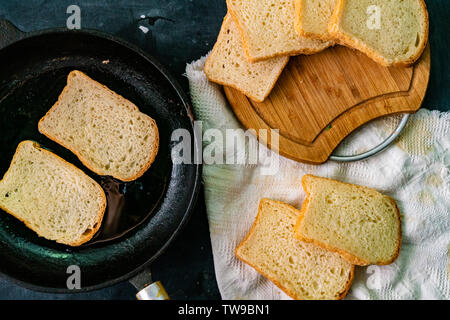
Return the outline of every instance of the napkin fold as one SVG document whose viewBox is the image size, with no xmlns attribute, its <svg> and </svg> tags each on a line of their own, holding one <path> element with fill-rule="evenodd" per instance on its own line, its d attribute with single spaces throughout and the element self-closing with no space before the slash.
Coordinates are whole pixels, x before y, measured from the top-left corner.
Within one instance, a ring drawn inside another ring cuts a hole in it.
<svg viewBox="0 0 450 320">
<path fill-rule="evenodd" d="M 450 299 L 450 266 L 449 262 L 450 238 L 450 114 L 422 109 L 413 116 L 399 139 L 386 151 L 364 161 L 349 163 L 339 163 L 331 161 L 321 165 L 309 165 L 296 162 L 277 155 L 260 145 L 266 155 L 253 164 L 204 164 L 203 169 L 204 188 L 217 283 L 223 299 L 290 299 L 287 295 L 253 269 L 236 258 L 233 251 L 248 232 L 256 216 L 260 199 L 264 197 L 286 202 L 299 209 L 306 196 L 301 184 L 303 174 L 311 174 L 375 188 L 397 200 L 402 216 L 403 240 L 399 258 L 392 265 L 380 266 L 356 267 L 355 278 L 347 299 Z M 206 56 L 186 66 L 186 73 L 189 81 L 191 98 L 196 119 L 202 121 L 204 135 L 203 144 L 204 152 L 210 152 L 214 141 L 207 133 L 214 129 L 219 130 L 225 138 L 227 129 L 243 129 L 229 107 L 220 87 L 208 81 L 203 71 Z M 392 132 L 398 122 L 398 117 L 394 116 L 374 121 L 358 130 L 337 149 L 340 154 L 350 154 L 363 151 L 369 146 L 374 146 Z M 249 148 L 248 138 L 241 134 L 235 138 Z M 267 174 L 268 166 L 275 164 L 279 167 L 275 174 Z M 236 151 L 238 157 L 246 153 L 243 149 Z M 234 152 L 224 148 L 215 152 Z"/>
</svg>

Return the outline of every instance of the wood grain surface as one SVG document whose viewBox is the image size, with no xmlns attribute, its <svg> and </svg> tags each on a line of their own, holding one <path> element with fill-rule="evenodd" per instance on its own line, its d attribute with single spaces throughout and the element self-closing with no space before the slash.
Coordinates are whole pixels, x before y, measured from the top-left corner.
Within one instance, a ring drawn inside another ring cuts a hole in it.
<svg viewBox="0 0 450 320">
<path fill-rule="evenodd" d="M 360 52 L 341 46 L 337 46 L 314 55 L 292 57 L 269 97 L 262 103 L 254 102 L 236 89 L 225 87 L 225 93 L 234 112 L 243 125 L 249 129 L 279 129 L 279 154 L 297 161 L 311 163 L 324 163 L 333 151 L 346 136 L 362 125 L 374 119 L 391 114 L 416 112 L 420 108 L 427 89 L 430 72 L 430 50 L 429 45 L 420 60 L 413 66 L 408 68 L 386 68 L 376 63 Z M 263 141 L 269 145 L 271 141 Z"/>
</svg>

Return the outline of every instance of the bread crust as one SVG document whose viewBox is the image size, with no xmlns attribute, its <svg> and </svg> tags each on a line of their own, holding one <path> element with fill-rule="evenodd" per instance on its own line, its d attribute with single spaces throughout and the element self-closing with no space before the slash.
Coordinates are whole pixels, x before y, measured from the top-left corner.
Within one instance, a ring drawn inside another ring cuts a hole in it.
<svg viewBox="0 0 450 320">
<path fill-rule="evenodd" d="M 248 42 L 247 43 L 245 32 L 239 21 L 239 18 L 236 13 L 232 10 L 232 6 L 230 2 L 232 0 L 227 0 L 228 11 L 235 22 L 240 32 L 243 45 L 246 55 L 248 62 L 257 62 L 266 60 L 271 58 L 283 56 L 309 55 L 315 54 L 320 52 L 335 44 L 331 41 L 327 41 L 324 43 L 324 47 L 316 50 L 314 49 L 306 48 L 298 50 L 283 51 L 262 57 L 255 57 L 251 56 L 249 49 Z"/>
<path fill-rule="evenodd" d="M 269 202 L 280 204 L 288 207 L 296 211 L 298 211 L 296 208 L 289 205 L 280 201 L 273 200 L 265 198 L 262 198 L 260 201 L 257 215 L 254 222 L 249 231 L 239 245 L 236 247 L 235 252 L 236 257 L 256 270 L 260 274 L 268 279 L 272 282 L 279 288 L 292 298 L 296 300 L 302 300 L 302 298 L 278 281 L 269 275 L 264 272 L 254 264 L 243 257 L 239 254 L 239 250 L 253 233 L 257 225 L 261 215 L 262 207 L 265 202 Z M 339 293 L 335 300 L 340 300 L 344 299 L 348 292 L 351 286 L 354 276 L 354 267 L 352 264 L 348 280 L 345 287 L 343 291 Z"/>
<path fill-rule="evenodd" d="M 402 240 L 401 214 L 396 202 L 393 198 L 386 196 L 395 206 L 399 229 L 398 234 L 397 246 L 393 255 L 390 259 L 386 261 L 382 261 L 370 262 L 364 259 L 358 257 L 344 250 L 335 247 L 314 239 L 308 238 L 301 234 L 299 230 L 310 200 L 310 193 L 307 185 L 305 181 L 307 177 L 313 177 L 340 183 L 354 187 L 363 188 L 360 186 L 328 178 L 317 177 L 309 174 L 303 176 L 302 181 L 302 185 L 307 195 L 305 200 L 300 211 L 301 212 L 297 220 L 296 224 L 294 228 L 294 233 L 297 239 L 305 242 L 312 243 L 325 249 L 339 254 L 345 259 L 351 263 L 355 265 L 362 266 L 366 266 L 371 264 L 382 265 L 387 265 L 392 263 L 399 257 Z M 372 188 L 366 188 L 377 192 L 379 192 Z"/>
<path fill-rule="evenodd" d="M 93 238 L 93 237 L 99 229 L 101 225 L 107 205 L 107 201 L 106 196 L 102 187 L 94 180 L 88 176 L 80 169 L 71 163 L 67 161 L 50 151 L 42 147 L 35 141 L 27 140 L 20 142 L 16 149 L 16 151 L 11 161 L 12 165 L 16 159 L 20 146 L 28 142 L 32 142 L 34 146 L 38 149 L 59 159 L 62 160 L 65 165 L 75 168 L 78 171 L 83 175 L 87 176 L 89 179 L 93 181 L 98 188 L 100 192 L 102 204 L 100 210 L 97 215 L 97 222 L 95 228 L 91 230 L 88 234 L 82 235 L 79 241 L 73 242 L 63 242 L 56 240 L 51 240 L 59 243 L 75 247 L 85 243 Z M 26 220 L 18 216 L 0 204 L 0 208 L 17 219 L 25 224 L 28 228 L 32 230 L 40 237 L 42 237 L 37 231 L 33 229 L 32 225 Z M 0 182 L 4 180 L 10 172 L 11 166 L 8 169 Z"/>
<path fill-rule="evenodd" d="M 388 60 L 376 53 L 377 52 L 357 39 L 345 33 L 339 26 L 345 6 L 348 0 L 337 0 L 337 5 L 330 20 L 328 27 L 328 31 L 333 38 L 340 44 L 356 49 L 364 53 L 370 58 L 380 64 L 387 67 L 393 66 L 396 67 L 408 67 L 414 64 L 422 55 L 428 42 L 429 32 L 429 17 L 426 5 L 424 0 L 418 0 L 421 6 L 425 19 L 425 28 L 419 49 L 415 55 L 407 60 L 390 62 Z"/>
<path fill-rule="evenodd" d="M 91 81 L 103 87 L 108 92 L 118 96 L 123 99 L 129 101 L 123 97 L 110 89 L 106 86 L 94 80 L 81 71 L 75 70 L 70 72 L 67 79 L 67 83 L 63 90 L 59 96 L 57 101 L 38 122 L 38 128 L 39 132 L 74 153 L 78 158 L 87 168 L 96 173 L 100 175 L 104 175 L 102 173 L 97 171 L 94 167 L 88 160 L 83 158 L 79 152 L 54 136 L 49 133 L 45 129 L 42 124 L 45 118 L 53 112 L 55 107 L 58 106 L 65 93 L 69 89 L 69 85 L 70 79 L 78 74 L 88 78 L 90 82 Z M 147 163 L 133 176 L 129 177 L 114 175 L 114 177 L 122 181 L 127 182 L 133 181 L 137 179 L 143 175 L 149 168 L 154 161 L 159 150 L 159 132 L 158 128 L 154 119 L 143 113 L 145 115 L 151 120 L 150 125 L 154 128 L 155 132 L 155 143 L 153 147 L 153 152 L 149 156 Z"/>
</svg>

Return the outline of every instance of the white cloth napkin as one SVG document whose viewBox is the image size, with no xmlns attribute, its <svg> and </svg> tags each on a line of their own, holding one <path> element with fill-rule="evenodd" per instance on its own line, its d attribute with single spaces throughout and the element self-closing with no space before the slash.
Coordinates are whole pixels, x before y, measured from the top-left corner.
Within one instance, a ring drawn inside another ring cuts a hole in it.
<svg viewBox="0 0 450 320">
<path fill-rule="evenodd" d="M 386 266 L 357 267 L 353 284 L 347 298 L 352 299 L 450 299 L 450 269 L 448 252 L 450 248 L 450 114 L 421 109 L 410 121 L 400 139 L 386 151 L 368 160 L 345 164 L 330 161 L 322 165 L 306 165 L 279 156 L 279 171 L 274 175 L 263 175 L 264 159 L 253 165 L 203 165 L 203 178 L 206 203 L 217 281 L 223 299 L 290 299 L 268 280 L 258 274 L 254 269 L 238 260 L 233 251 L 247 233 L 256 216 L 259 200 L 264 197 L 282 201 L 300 208 L 305 196 L 301 183 L 302 176 L 307 173 L 372 187 L 396 199 L 402 213 L 403 241 L 399 258 L 393 264 Z M 221 130 L 225 137 L 225 130 L 231 128 L 242 128 L 229 107 L 219 87 L 209 82 L 202 71 L 205 58 L 187 65 L 186 72 L 190 86 L 190 92 L 196 119 L 203 121 L 203 131 L 213 128 Z M 356 133 L 339 148 L 340 154 L 364 151 L 366 147 L 375 145 L 394 129 L 397 117 L 389 117 L 371 123 Z M 202 147 L 207 147 L 211 142 L 205 139 Z"/>
</svg>

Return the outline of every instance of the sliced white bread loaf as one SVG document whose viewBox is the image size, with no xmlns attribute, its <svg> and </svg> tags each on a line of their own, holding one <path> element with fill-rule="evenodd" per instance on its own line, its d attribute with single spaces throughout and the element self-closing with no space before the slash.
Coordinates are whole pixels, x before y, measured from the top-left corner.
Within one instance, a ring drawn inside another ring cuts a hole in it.
<svg viewBox="0 0 450 320">
<path fill-rule="evenodd" d="M 392 263 L 399 255 L 401 240 L 401 228 L 400 213 L 395 201 L 373 189 L 309 175 L 305 175 L 302 180 L 303 186 L 308 195 L 302 207 L 295 229 L 295 233 L 298 239 L 316 244 L 324 248 L 338 253 L 350 262 L 357 265 L 379 264 L 383 265 Z"/>
<path fill-rule="evenodd" d="M 9 168 L 0 182 L 0 208 L 4 210 L 23 222 L 40 236 L 64 244 L 72 246 L 78 246 L 90 240 L 100 227 L 106 207 L 106 198 L 103 189 L 92 179 L 82 171 L 51 152 L 40 147 L 37 143 L 30 141 L 23 141 L 18 146 Z"/>
<path fill-rule="evenodd" d="M 290 57 L 278 57 L 259 62 L 251 63 L 247 61 L 243 47 L 241 38 L 236 24 L 228 13 L 224 19 L 216 44 L 212 51 L 205 64 L 204 71 L 209 80 L 223 85 L 233 87 L 239 90 L 252 99 L 258 102 L 262 102 L 270 93 L 282 71 L 288 62 Z"/>
<path fill-rule="evenodd" d="M 157 125 L 151 117 L 139 111 L 136 105 L 79 71 L 72 71 L 68 76 L 67 83 L 58 100 L 39 122 L 38 127 L 41 133 L 75 153 L 85 166 L 100 175 L 109 175 L 123 181 L 132 181 L 143 175 L 155 159 L 159 145 L 159 137 Z"/>
<path fill-rule="evenodd" d="M 354 266 L 337 254 L 330 252 L 312 244 L 299 241 L 294 237 L 294 226 L 300 211 L 284 203 L 267 199 L 262 199 L 259 206 L 259 212 L 253 225 L 246 237 L 236 249 L 236 256 L 240 259 L 254 268 L 261 274 L 269 279 L 294 299 L 305 300 L 332 299 L 340 299 L 344 298 L 352 282 L 354 270 Z"/>
<path fill-rule="evenodd" d="M 361 51 L 377 62 L 385 66 L 409 66 L 419 59 L 425 48 L 428 40 L 429 24 L 428 14 L 424 0 L 338 0 L 336 8 L 331 18 L 328 29 L 329 33 L 343 44 Z"/>
<path fill-rule="evenodd" d="M 306 38 L 299 35 L 294 29 L 295 15 L 295 7 L 294 0 L 278 1 L 280 0 L 227 0 L 228 9 L 239 27 L 248 59 L 253 62 L 263 60 L 277 56 L 304 54 L 313 54 L 319 52 L 332 45 L 332 42 Z"/>
<path fill-rule="evenodd" d="M 295 0 L 295 29 L 301 36 L 319 39 L 326 41 L 335 40 L 328 32 L 328 24 L 336 6 L 336 0 Z"/>
</svg>

